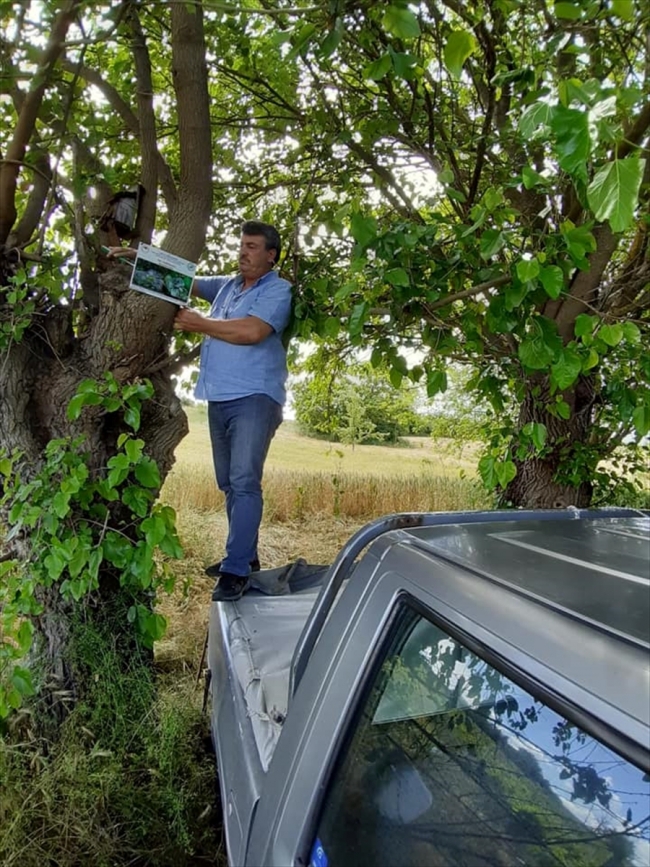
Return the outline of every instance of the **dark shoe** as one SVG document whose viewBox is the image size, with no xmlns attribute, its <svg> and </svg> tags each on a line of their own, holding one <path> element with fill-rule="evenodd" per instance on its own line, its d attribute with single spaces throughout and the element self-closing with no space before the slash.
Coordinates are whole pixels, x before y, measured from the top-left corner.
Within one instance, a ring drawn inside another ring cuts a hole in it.
<svg viewBox="0 0 650 867">
<path fill-rule="evenodd" d="M 221 567 L 222 561 L 218 561 L 218 562 L 208 567 L 204 570 L 206 575 L 213 578 L 218 578 L 221 574 Z M 251 572 L 256 572 L 260 571 L 260 560 L 256 559 L 249 562 Z"/>
<path fill-rule="evenodd" d="M 249 576 L 240 576 L 226 572 L 222 572 L 212 594 L 212 601 L 238 601 L 242 596 L 250 587 L 251 581 Z"/>
</svg>

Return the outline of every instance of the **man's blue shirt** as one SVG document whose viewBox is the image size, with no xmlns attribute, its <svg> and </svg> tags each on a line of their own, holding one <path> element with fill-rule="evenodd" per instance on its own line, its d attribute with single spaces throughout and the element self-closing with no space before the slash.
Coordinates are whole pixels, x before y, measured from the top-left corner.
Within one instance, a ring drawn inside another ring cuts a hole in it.
<svg viewBox="0 0 650 867">
<path fill-rule="evenodd" d="M 282 334 L 289 321 L 291 306 L 291 285 L 274 271 L 269 271 L 248 289 L 242 291 L 243 279 L 241 275 L 230 277 L 219 276 L 196 278 L 195 285 L 200 296 L 211 303 L 210 319 L 230 319 L 243 318 L 250 315 L 258 317 L 273 328 L 271 334 L 259 343 L 249 345 L 233 344 L 215 338 L 205 337 L 201 350 L 199 376 L 195 391 L 195 398 L 210 401 L 224 401 L 261 393 L 267 395 L 282 406 L 286 400 L 285 384 L 287 377 L 286 351 L 282 343 Z"/>
</svg>

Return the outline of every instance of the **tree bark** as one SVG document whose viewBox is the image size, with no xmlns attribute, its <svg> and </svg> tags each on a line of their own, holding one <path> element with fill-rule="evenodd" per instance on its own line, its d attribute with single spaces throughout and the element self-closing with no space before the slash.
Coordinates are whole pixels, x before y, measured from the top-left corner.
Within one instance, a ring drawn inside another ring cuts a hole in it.
<svg viewBox="0 0 650 867">
<path fill-rule="evenodd" d="M 518 422 L 519 429 L 532 422 L 545 424 L 547 431 L 547 442 L 542 456 L 528 456 L 524 459 L 514 459 L 518 474 L 508 485 L 501 498 L 503 505 L 509 504 L 524 508 L 558 509 L 573 506 L 584 508 L 590 505 L 593 489 L 591 483 L 584 481 L 574 483 L 570 480 L 558 478 L 558 470 L 561 464 L 565 466 L 573 454 L 579 460 L 579 447 L 588 441 L 591 423 L 591 409 L 594 403 L 594 386 L 590 379 L 582 378 L 573 389 L 562 394 L 563 398 L 570 408 L 570 418 L 563 419 L 549 413 L 544 406 L 546 399 L 533 394 L 537 389 L 544 395 L 548 387 L 546 382 L 532 383 L 521 407 Z"/>
</svg>

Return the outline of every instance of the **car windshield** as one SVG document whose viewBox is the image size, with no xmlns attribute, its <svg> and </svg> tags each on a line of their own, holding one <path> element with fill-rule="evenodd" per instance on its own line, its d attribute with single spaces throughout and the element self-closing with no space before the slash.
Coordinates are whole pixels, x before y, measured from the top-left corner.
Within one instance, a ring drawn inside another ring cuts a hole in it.
<svg viewBox="0 0 650 867">
<path fill-rule="evenodd" d="M 409 611 L 388 643 L 386 654 L 330 783 L 311 854 L 311 867 L 349 867 L 353 865 L 447 867 L 546 867 L 647 867 L 650 863 L 650 782 L 642 771 L 531 695 L 429 621 Z"/>
</svg>

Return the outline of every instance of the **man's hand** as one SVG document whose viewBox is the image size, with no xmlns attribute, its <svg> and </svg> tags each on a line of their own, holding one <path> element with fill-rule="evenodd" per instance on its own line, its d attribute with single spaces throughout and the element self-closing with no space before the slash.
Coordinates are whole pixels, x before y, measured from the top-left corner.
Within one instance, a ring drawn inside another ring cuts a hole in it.
<svg viewBox="0 0 650 867">
<path fill-rule="evenodd" d="M 107 251 L 107 258 L 122 258 L 135 260 L 137 254 L 137 250 L 131 247 L 111 246 L 112 247 L 102 248 Z"/>
<path fill-rule="evenodd" d="M 186 308 L 181 308 L 176 315 L 174 321 L 174 329 L 198 333 L 208 333 L 206 327 L 211 321 L 197 311 Z"/>
</svg>

